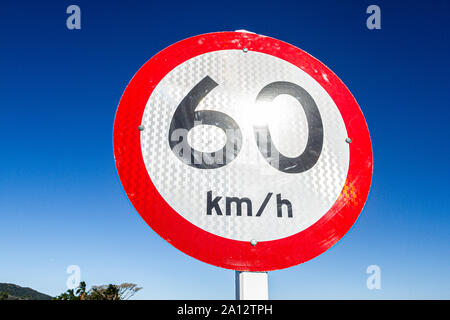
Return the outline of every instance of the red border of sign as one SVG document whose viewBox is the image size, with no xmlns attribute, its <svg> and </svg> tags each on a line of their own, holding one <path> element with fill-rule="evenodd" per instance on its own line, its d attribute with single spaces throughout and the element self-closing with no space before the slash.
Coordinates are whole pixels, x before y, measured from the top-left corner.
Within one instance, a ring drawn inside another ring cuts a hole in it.
<svg viewBox="0 0 450 320">
<path fill-rule="evenodd" d="M 364 117 L 355 99 L 340 79 L 322 63 L 298 48 L 276 39 L 255 34 L 242 32 L 219 32 L 196 36 L 177 42 L 160 52 L 143 65 L 130 82 L 121 99 L 115 118 L 113 137 L 115 159 L 118 173 L 126 194 L 137 211 L 150 227 L 173 246 L 185 253 L 204 262 L 225 268 L 243 271 L 267 271 L 285 268 L 305 262 L 321 254 L 340 240 L 356 221 L 366 201 L 370 187 L 372 175 L 372 151 L 369 133 Z M 138 130 L 146 104 L 155 87 L 170 71 L 182 63 L 194 57 L 208 52 L 243 48 L 275 56 L 289 62 L 305 71 L 323 87 L 335 102 L 343 118 L 348 134 L 352 141 L 350 145 L 350 161 L 348 175 L 343 189 L 335 204 L 323 217 L 310 227 L 294 235 L 276 240 L 259 242 L 255 247 L 248 242 L 232 240 L 209 233 L 189 222 L 171 208 L 159 193 L 150 178 L 145 167 L 141 151 L 140 134 Z M 328 82 L 322 76 L 323 72 L 327 75 Z"/>
</svg>

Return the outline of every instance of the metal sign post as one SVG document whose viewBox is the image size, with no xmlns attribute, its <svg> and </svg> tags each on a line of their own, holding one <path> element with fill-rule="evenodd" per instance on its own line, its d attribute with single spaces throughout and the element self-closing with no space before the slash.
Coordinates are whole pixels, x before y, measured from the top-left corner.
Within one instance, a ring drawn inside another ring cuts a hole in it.
<svg viewBox="0 0 450 320">
<path fill-rule="evenodd" d="M 249 272 L 235 271 L 236 291 L 236 300 L 268 300 L 268 272 Z"/>
</svg>

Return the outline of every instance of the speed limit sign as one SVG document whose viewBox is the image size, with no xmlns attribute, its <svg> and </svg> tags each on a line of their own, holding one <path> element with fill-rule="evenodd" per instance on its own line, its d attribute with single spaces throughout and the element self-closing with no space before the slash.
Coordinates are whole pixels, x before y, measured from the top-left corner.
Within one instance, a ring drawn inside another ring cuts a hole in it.
<svg viewBox="0 0 450 320">
<path fill-rule="evenodd" d="M 349 230 L 359 216 L 368 195 L 372 174 L 372 155 L 370 137 L 364 117 L 355 99 L 339 78 L 321 62 L 294 46 L 269 37 L 243 32 L 220 32 L 196 36 L 174 44 L 155 55 L 134 76 L 121 98 L 114 124 L 114 151 L 117 170 L 126 193 L 136 210 L 152 229 L 175 247 L 194 258 L 221 267 L 243 271 L 267 271 L 289 267 L 310 260 L 331 247 Z"/>
</svg>

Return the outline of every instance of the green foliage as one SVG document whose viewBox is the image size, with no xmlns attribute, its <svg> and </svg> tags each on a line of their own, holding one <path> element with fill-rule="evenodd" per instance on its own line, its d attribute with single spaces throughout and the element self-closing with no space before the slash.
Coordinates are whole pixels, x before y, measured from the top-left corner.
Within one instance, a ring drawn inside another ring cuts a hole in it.
<svg viewBox="0 0 450 320">
<path fill-rule="evenodd" d="M 125 283 L 118 285 L 111 284 L 99 286 L 93 286 L 90 290 L 86 291 L 86 284 L 83 280 L 75 290 L 71 289 L 52 299 L 55 300 L 126 300 L 130 298 L 137 292 L 142 289 L 135 284 L 129 283 Z"/>
<path fill-rule="evenodd" d="M 8 293 L 3 291 L 3 292 L 0 293 L 0 300 L 7 300 L 9 296 L 9 295 Z"/>
</svg>

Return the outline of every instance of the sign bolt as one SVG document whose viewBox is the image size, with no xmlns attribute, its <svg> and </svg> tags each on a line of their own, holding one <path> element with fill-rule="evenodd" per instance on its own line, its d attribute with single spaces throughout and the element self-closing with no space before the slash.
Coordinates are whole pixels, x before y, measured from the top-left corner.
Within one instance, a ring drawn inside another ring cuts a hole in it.
<svg viewBox="0 0 450 320">
<path fill-rule="evenodd" d="M 139 131 L 143 131 L 145 129 L 144 125 L 140 125 L 138 128 Z"/>
<path fill-rule="evenodd" d="M 347 138 L 344 140 L 348 143 L 351 143 L 353 141 L 349 138 Z"/>
<path fill-rule="evenodd" d="M 250 242 L 252 246 L 256 246 L 257 242 L 255 239 L 252 239 Z"/>
<path fill-rule="evenodd" d="M 248 48 L 243 48 L 243 52 L 246 53 L 248 52 Z"/>
</svg>

